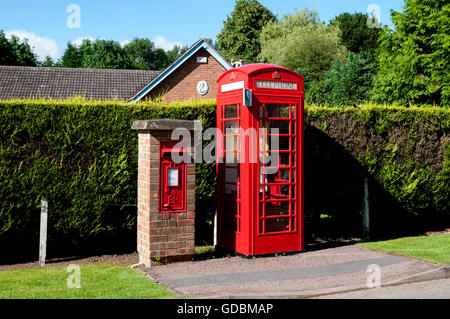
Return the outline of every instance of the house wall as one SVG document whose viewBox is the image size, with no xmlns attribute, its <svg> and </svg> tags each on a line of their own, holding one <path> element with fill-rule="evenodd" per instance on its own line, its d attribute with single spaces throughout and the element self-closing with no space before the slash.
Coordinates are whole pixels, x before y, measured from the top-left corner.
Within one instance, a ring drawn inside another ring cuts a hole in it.
<svg viewBox="0 0 450 319">
<path fill-rule="evenodd" d="M 157 97 L 164 96 L 163 100 L 167 102 L 187 100 L 192 98 L 196 100 L 205 99 L 212 99 L 216 98 L 217 92 L 217 87 L 216 80 L 226 69 L 206 50 L 202 48 L 197 52 L 165 79 L 154 89 L 145 96 L 145 99 L 152 99 Z M 202 80 L 206 81 L 209 87 L 208 93 L 205 95 L 200 95 L 197 91 L 197 84 Z M 197 62 L 197 57 L 207 57 L 207 64 L 202 64 Z"/>
</svg>

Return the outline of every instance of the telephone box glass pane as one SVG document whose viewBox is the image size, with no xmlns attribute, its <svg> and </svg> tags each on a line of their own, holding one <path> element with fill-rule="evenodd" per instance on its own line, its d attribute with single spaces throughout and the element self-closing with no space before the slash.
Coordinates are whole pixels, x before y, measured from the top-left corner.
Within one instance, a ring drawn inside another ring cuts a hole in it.
<svg viewBox="0 0 450 319">
<path fill-rule="evenodd" d="M 225 135 L 238 134 L 238 128 L 237 121 L 233 120 L 229 121 L 225 121 L 224 123 L 225 131 L 223 132 Z"/>
<path fill-rule="evenodd" d="M 290 215 L 290 206 L 289 201 L 280 201 L 278 202 L 268 202 L 266 206 L 266 209 L 265 216 L 286 215 Z"/>
<path fill-rule="evenodd" d="M 288 137 L 279 137 L 279 150 L 283 150 L 288 151 L 290 150 L 290 146 L 289 144 L 290 138 Z"/>
<path fill-rule="evenodd" d="M 266 106 L 266 118 L 290 118 L 290 105 L 282 104 L 273 104 L 267 103 Z"/>
<path fill-rule="evenodd" d="M 281 185 L 280 190 L 281 195 L 287 198 L 289 197 L 289 193 L 290 189 L 289 185 Z"/>
<path fill-rule="evenodd" d="M 237 118 L 238 116 L 237 110 L 237 106 L 236 104 L 234 105 L 228 105 L 224 106 L 224 118 Z"/>
<path fill-rule="evenodd" d="M 230 151 L 237 151 L 238 149 L 238 136 L 226 136 L 225 146 L 225 150 Z"/>
<path fill-rule="evenodd" d="M 279 155 L 280 161 L 279 159 L 280 165 L 286 166 L 290 166 L 290 153 L 279 153 Z"/>
<path fill-rule="evenodd" d="M 168 168 L 167 176 L 168 182 L 168 186 L 178 186 L 179 176 L 179 172 L 178 168 Z"/>
<path fill-rule="evenodd" d="M 268 120 L 269 126 L 269 130 L 268 134 L 290 134 L 289 125 L 290 127 L 290 121 L 286 120 Z"/>
<path fill-rule="evenodd" d="M 237 183 L 238 172 L 237 165 L 236 167 L 232 167 L 231 164 L 228 164 L 225 170 L 225 182 L 230 183 Z"/>
<path fill-rule="evenodd" d="M 289 226 L 290 218 L 286 217 L 288 218 L 273 218 L 265 219 L 265 232 L 267 233 L 278 232 L 282 232 L 289 231 Z"/>
</svg>

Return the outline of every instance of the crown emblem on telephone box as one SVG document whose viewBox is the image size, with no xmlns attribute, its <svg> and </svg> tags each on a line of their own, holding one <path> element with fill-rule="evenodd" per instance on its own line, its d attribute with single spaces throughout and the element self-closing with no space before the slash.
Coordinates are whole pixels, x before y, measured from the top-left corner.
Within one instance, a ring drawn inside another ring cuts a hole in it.
<svg viewBox="0 0 450 319">
<path fill-rule="evenodd" d="M 276 71 L 272 73 L 272 78 L 275 79 L 281 79 L 281 75 Z"/>
</svg>

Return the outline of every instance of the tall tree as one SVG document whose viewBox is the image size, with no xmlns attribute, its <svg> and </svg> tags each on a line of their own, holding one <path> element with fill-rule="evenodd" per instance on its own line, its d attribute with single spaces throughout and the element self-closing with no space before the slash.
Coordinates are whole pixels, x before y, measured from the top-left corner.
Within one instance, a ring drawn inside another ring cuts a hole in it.
<svg viewBox="0 0 450 319">
<path fill-rule="evenodd" d="M 117 42 L 110 40 L 100 40 L 92 41 L 85 38 L 79 46 L 69 43 L 60 61 L 57 66 L 76 68 L 102 68 L 125 69 L 158 70 L 164 69 L 167 65 L 171 63 L 168 58 L 168 54 L 161 48 L 156 48 L 153 42 L 145 38 L 137 38 L 123 47 Z M 173 51 L 172 55 L 179 51 Z"/>
<path fill-rule="evenodd" d="M 369 28 L 367 24 L 369 17 L 367 14 L 357 13 L 351 14 L 346 12 L 339 15 L 330 21 L 330 25 L 335 25 L 339 27 L 341 32 L 340 34 L 341 40 L 345 47 L 350 51 L 356 53 L 363 51 L 370 52 L 373 56 L 377 47 L 377 43 L 381 32 L 381 28 Z"/>
<path fill-rule="evenodd" d="M 259 36 L 263 27 L 269 22 L 276 21 L 276 17 L 269 9 L 262 5 L 256 0 L 237 0 L 234 9 L 223 23 L 223 28 L 217 36 L 218 44 L 221 53 L 228 59 L 243 59 L 245 63 L 249 63 L 257 61 L 257 57 L 260 52 L 261 48 Z"/>
<path fill-rule="evenodd" d="M 127 69 L 132 68 L 133 64 L 131 59 L 126 53 L 119 43 L 111 40 L 105 40 L 99 39 L 92 43 L 91 49 L 86 47 L 88 54 L 83 54 L 83 67 L 88 68 L 120 69 Z M 83 46 L 80 48 L 83 49 Z"/>
<path fill-rule="evenodd" d="M 395 26 L 395 31 L 385 27 L 381 36 L 378 55 L 379 69 L 374 84 L 374 97 L 383 102 L 406 104 L 410 103 L 419 104 L 436 104 L 450 107 L 450 3 L 446 0 L 405 0 L 405 6 L 403 12 L 391 11 L 392 20 Z"/>
<path fill-rule="evenodd" d="M 18 37 L 13 35 L 10 40 L 7 39 L 3 31 L 4 30 L 0 30 L 0 65 L 6 65 L 29 66 L 36 66 L 38 63 L 37 58 L 30 46 L 27 39 L 21 41 Z"/>
<path fill-rule="evenodd" d="M 40 66 L 43 67 L 51 67 L 55 66 L 55 64 L 51 57 L 47 55 L 45 58 L 45 60 L 40 63 Z"/>
<path fill-rule="evenodd" d="M 314 104 L 320 104 L 336 106 L 342 106 L 355 105 L 370 101 L 371 97 L 371 91 L 373 87 L 373 79 L 376 73 L 377 67 L 375 61 L 370 53 L 363 51 L 356 53 L 348 51 L 348 63 L 343 63 L 340 61 L 335 61 L 323 80 L 312 84 L 305 95 L 307 103 Z"/>
<path fill-rule="evenodd" d="M 330 68 L 333 62 L 337 60 L 346 61 L 346 48 L 340 43 L 339 28 L 336 26 L 328 26 L 319 20 L 317 11 L 313 10 L 304 9 L 300 11 L 295 10 L 292 14 L 285 14 L 280 21 L 268 23 L 263 29 L 261 33 L 261 52 L 259 56 L 259 61 L 277 64 L 289 68 L 303 74 L 307 74 L 311 81 L 321 81 Z"/>
<path fill-rule="evenodd" d="M 144 70 L 160 70 L 165 68 L 168 63 L 166 54 L 164 50 L 156 48 L 153 42 L 146 38 L 134 38 L 133 41 L 124 46 L 125 53 L 131 58 L 133 64 L 133 68 Z"/>
<path fill-rule="evenodd" d="M 166 52 L 167 58 L 167 62 L 169 66 L 171 64 L 183 54 L 188 48 L 187 46 L 181 47 L 176 45 L 170 50 Z"/>
<path fill-rule="evenodd" d="M 83 64 L 83 56 L 81 50 L 76 46 L 70 43 L 68 43 L 65 51 L 59 62 L 60 67 L 75 68 L 81 68 Z"/>
</svg>

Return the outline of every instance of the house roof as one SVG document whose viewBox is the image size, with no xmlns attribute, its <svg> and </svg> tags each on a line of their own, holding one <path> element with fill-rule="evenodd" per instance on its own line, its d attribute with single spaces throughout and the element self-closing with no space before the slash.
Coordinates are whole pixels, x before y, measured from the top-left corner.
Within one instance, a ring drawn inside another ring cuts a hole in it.
<svg viewBox="0 0 450 319">
<path fill-rule="evenodd" d="M 175 61 L 163 71 L 156 77 L 146 86 L 128 101 L 134 104 L 145 96 L 159 84 L 179 67 L 199 50 L 203 48 L 207 51 L 227 70 L 231 69 L 233 67 L 212 47 L 203 37 L 194 44 Z"/>
<path fill-rule="evenodd" d="M 0 66 L 0 99 L 29 98 L 43 97 L 46 98 L 62 99 L 80 95 L 88 99 L 101 100 L 109 100 L 113 98 L 126 101 L 155 79 L 162 71 L 100 69 L 62 68 L 7 66 Z"/>
</svg>

